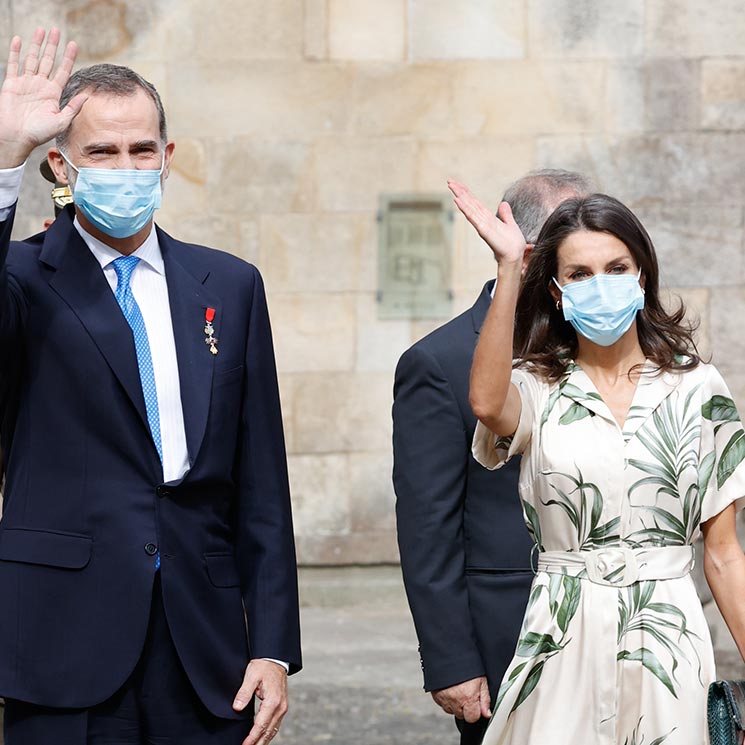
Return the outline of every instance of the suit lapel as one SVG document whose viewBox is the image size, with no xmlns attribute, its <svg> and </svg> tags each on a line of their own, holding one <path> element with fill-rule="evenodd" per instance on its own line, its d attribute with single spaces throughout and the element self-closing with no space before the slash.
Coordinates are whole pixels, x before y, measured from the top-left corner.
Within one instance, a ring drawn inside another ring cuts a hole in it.
<svg viewBox="0 0 745 745">
<path fill-rule="evenodd" d="M 496 280 L 490 280 L 484 286 L 479 296 L 471 309 L 471 316 L 474 328 L 474 332 L 478 335 L 485 320 L 492 298 L 491 293 Z"/>
<path fill-rule="evenodd" d="M 222 323 L 221 305 L 219 300 L 205 288 L 204 284 L 209 272 L 189 261 L 191 252 L 158 228 L 158 238 L 164 260 L 178 364 L 182 406 L 190 463 L 195 463 L 204 435 L 209 414 L 215 359 L 204 340 L 205 315 L 207 308 L 215 308 L 214 328 L 216 336 L 219 340 Z"/>
<path fill-rule="evenodd" d="M 148 432 L 149 428 L 132 333 L 113 294 L 100 266 L 73 225 L 71 211 L 66 210 L 55 222 L 47 233 L 40 257 L 42 262 L 56 269 L 50 280 L 50 286 L 69 306 L 84 326 L 131 400 Z"/>
</svg>

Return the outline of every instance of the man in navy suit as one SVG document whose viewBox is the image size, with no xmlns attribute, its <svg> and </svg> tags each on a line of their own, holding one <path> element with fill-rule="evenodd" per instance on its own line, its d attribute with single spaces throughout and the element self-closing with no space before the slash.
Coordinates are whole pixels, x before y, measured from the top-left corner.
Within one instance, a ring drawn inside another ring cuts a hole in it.
<svg viewBox="0 0 745 745">
<path fill-rule="evenodd" d="M 394 474 L 399 548 L 406 591 L 418 635 L 425 690 L 430 691 L 440 708 L 456 717 L 462 745 L 475 745 L 481 741 L 500 682 L 514 651 L 533 575 L 530 566 L 531 542 L 523 521 L 517 490 L 519 459 L 514 459 L 497 471 L 484 470 L 470 455 L 476 421 L 468 401 L 470 367 L 478 336 L 493 294 L 494 280 L 486 283 L 473 307 L 419 341 L 401 356 L 395 375 L 393 415 Z M 580 174 L 557 170 L 536 171 L 510 185 L 504 196 L 530 245 L 535 242 L 545 220 L 563 200 L 591 192 L 588 181 Z"/>
<path fill-rule="evenodd" d="M 101 64 L 71 74 L 77 48 L 71 42 L 56 66 L 59 31 L 38 29 L 22 62 L 20 38 L 13 38 L 0 104 L 0 368 L 5 393 L 1 427 L 6 480 L 4 509 L 0 526 L 0 695 L 6 699 L 5 745 L 97 745 L 102 744 L 265 745 L 275 736 L 287 707 L 286 676 L 300 668 L 297 578 L 285 453 L 270 326 L 261 276 L 253 266 L 225 253 L 175 240 L 152 223 L 173 153 L 160 98 L 153 86 L 127 68 Z M 24 164 L 35 147 L 57 137 L 48 159 L 58 181 L 71 184 L 76 204 L 65 209 L 48 231 L 16 244 L 9 241 Z M 254 718 L 253 695 L 262 700 Z"/>
</svg>

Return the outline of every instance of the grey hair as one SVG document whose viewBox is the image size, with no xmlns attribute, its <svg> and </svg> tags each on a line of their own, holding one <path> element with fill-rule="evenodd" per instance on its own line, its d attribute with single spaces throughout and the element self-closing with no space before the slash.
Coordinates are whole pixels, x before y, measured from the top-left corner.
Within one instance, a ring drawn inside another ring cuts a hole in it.
<svg viewBox="0 0 745 745">
<path fill-rule="evenodd" d="M 536 242 L 541 229 L 561 198 L 583 197 L 593 193 L 594 188 L 590 180 L 580 173 L 559 169 L 542 169 L 532 171 L 508 186 L 502 199 L 510 204 L 515 220 L 522 231 L 528 244 Z"/>
<path fill-rule="evenodd" d="M 115 96 L 130 96 L 135 94 L 138 88 L 144 90 L 155 104 L 159 119 L 159 132 L 162 145 L 165 146 L 167 139 L 167 128 L 165 111 L 160 97 L 155 87 L 141 76 L 128 67 L 104 63 L 100 63 L 82 69 L 74 73 L 69 79 L 62 92 L 59 103 L 60 109 L 64 108 L 74 96 L 84 91 L 108 94 Z M 63 132 L 57 136 L 56 141 L 57 147 L 61 149 L 66 145 L 72 124 Z"/>
</svg>

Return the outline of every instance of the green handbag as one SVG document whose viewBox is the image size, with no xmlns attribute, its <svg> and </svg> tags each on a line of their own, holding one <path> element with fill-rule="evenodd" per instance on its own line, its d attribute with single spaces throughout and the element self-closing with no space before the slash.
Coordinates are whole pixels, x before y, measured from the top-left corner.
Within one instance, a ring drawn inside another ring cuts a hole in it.
<svg viewBox="0 0 745 745">
<path fill-rule="evenodd" d="M 709 687 L 707 708 L 710 745 L 743 745 L 745 734 L 745 728 L 743 724 L 745 720 L 745 680 L 739 681 L 715 681 Z"/>
</svg>

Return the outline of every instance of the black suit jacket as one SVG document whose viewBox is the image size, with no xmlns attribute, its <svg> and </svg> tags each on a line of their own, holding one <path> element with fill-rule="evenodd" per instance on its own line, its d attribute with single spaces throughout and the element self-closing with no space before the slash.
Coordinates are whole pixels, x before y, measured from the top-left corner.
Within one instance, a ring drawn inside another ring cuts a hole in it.
<svg viewBox="0 0 745 745">
<path fill-rule="evenodd" d="M 493 699 L 513 654 L 532 578 L 529 557 L 532 543 L 524 523 L 517 492 L 518 458 L 496 471 L 487 471 L 472 458 L 471 447 L 476 421 L 468 401 L 469 377 L 474 348 L 490 302 L 491 283 L 487 283 L 473 307 L 416 343 L 402 355 L 396 370 L 393 412 L 394 476 L 399 546 L 405 585 L 420 644 L 425 690 L 437 690 L 486 674 Z"/>
<path fill-rule="evenodd" d="M 205 705 L 217 716 L 238 717 L 230 706 L 250 656 L 288 660 L 294 672 L 300 667 L 297 579 L 284 445 L 271 334 L 262 281 L 256 268 L 228 254 L 179 242 L 159 230 L 158 236 L 165 264 L 178 364 L 190 469 L 182 481 L 164 484 L 158 455 L 149 430 L 132 334 L 100 267 L 74 227 L 69 207 L 47 232 L 20 243 L 9 243 L 13 214 L 0 226 L 0 375 L 7 390 L 1 437 L 7 472 L 4 509 L 0 526 L 0 696 L 56 707 L 89 707 L 109 697 L 125 682 L 141 652 L 147 627 L 154 572 L 154 546 L 160 550 L 163 597 L 170 630 L 187 674 Z M 220 354 L 213 356 L 204 342 L 205 311 L 213 307 Z"/>
</svg>

